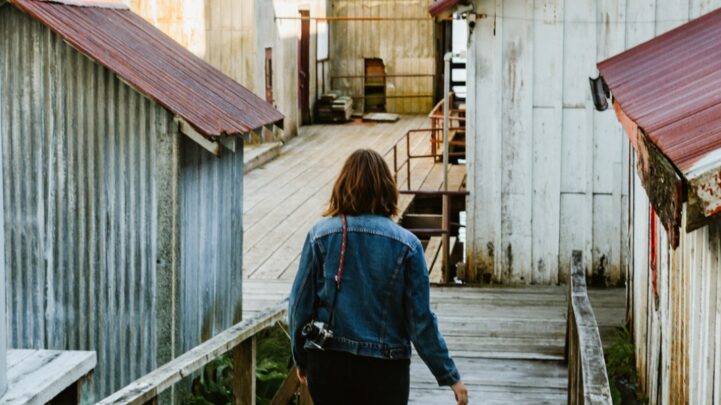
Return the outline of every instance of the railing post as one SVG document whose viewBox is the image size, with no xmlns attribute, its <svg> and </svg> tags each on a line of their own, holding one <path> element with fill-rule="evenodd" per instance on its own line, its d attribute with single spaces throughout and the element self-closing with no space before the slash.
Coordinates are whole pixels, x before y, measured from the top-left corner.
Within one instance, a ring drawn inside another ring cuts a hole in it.
<svg viewBox="0 0 721 405">
<path fill-rule="evenodd" d="M 256 360 L 256 338 L 254 335 L 232 350 L 234 376 L 233 387 L 234 401 L 234 405 L 255 405 L 256 401 L 256 374 L 255 370 Z"/>
<path fill-rule="evenodd" d="M 448 283 L 448 264 L 450 253 L 449 249 L 450 235 L 450 197 L 446 192 L 442 198 L 442 228 L 443 232 L 442 239 L 442 283 Z"/>
<path fill-rule="evenodd" d="M 407 158 L 406 162 L 407 182 L 407 187 L 410 191 L 411 187 L 411 168 L 410 170 L 411 162 L 410 140 L 410 132 L 406 132 L 406 152 Z"/>
</svg>

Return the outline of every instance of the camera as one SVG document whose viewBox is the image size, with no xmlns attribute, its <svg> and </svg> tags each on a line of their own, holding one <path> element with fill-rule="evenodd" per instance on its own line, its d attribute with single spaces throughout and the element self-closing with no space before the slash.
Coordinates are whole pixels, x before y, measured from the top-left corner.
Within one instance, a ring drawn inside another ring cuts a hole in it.
<svg viewBox="0 0 721 405">
<path fill-rule="evenodd" d="M 333 337 L 333 333 L 325 322 L 311 321 L 302 328 L 301 335 L 317 349 L 323 350 L 327 341 Z"/>
</svg>

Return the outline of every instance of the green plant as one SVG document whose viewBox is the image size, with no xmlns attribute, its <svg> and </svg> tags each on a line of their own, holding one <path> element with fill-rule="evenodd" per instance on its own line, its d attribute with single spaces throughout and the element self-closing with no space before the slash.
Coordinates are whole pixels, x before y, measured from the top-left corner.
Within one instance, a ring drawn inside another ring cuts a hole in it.
<svg viewBox="0 0 721 405">
<path fill-rule="evenodd" d="M 605 349 L 605 358 L 608 376 L 613 402 L 615 405 L 620 404 L 641 404 L 647 402 L 640 396 L 636 371 L 635 348 L 632 335 L 627 327 L 617 327 L 610 346 Z"/>
<path fill-rule="evenodd" d="M 286 377 L 290 368 L 291 357 L 289 339 L 280 325 L 259 333 L 256 337 L 256 401 L 258 405 L 268 405 Z M 232 404 L 233 400 L 232 385 L 233 369 L 232 358 L 230 354 L 225 354 L 206 366 L 198 377 L 193 379 L 191 393 L 185 396 L 181 402 L 185 405 L 219 405 Z"/>
</svg>

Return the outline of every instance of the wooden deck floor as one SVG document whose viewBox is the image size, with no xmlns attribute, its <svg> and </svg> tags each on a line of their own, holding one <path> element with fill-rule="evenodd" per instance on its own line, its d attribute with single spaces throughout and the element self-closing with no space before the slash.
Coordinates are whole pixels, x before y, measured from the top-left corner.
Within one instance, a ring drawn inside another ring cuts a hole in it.
<svg viewBox="0 0 721 405">
<path fill-rule="evenodd" d="M 566 402 L 567 371 L 563 359 L 566 324 L 566 286 L 556 287 L 513 288 L 435 287 L 431 294 L 432 306 L 453 356 L 469 389 L 471 403 L 496 404 L 561 404 Z M 411 404 L 453 404 L 453 393 L 446 387 L 439 387 L 421 359 L 414 353 L 411 368 Z M 625 290 L 621 289 L 591 290 L 591 301 L 606 344 L 614 327 L 623 324 L 625 309 Z M 290 288 L 290 282 L 282 280 L 247 280 L 244 290 L 244 315 L 250 316 L 258 310 L 286 297 Z"/>
<path fill-rule="evenodd" d="M 303 127 L 299 136 L 284 146 L 279 157 L 262 167 L 249 172 L 245 177 L 244 226 L 244 264 L 243 273 L 246 278 L 270 280 L 277 279 L 290 280 L 294 277 L 303 241 L 311 226 L 320 219 L 335 179 L 346 157 L 358 148 L 371 148 L 385 154 L 398 139 L 410 129 L 429 127 L 428 117 L 419 116 L 405 116 L 398 122 L 391 124 L 357 123 L 341 125 L 323 125 Z M 438 183 L 440 168 L 434 166 L 432 159 L 414 159 L 412 165 L 412 188 L 418 188 L 432 174 L 427 187 L 440 187 Z M 411 136 L 411 148 L 415 153 L 428 152 L 431 146 L 426 133 Z M 457 181 L 465 175 L 455 170 L 450 179 Z M 399 181 L 405 186 L 405 174 L 400 174 Z M 406 207 L 409 201 L 405 195 L 402 202 Z M 387 159 L 392 165 L 392 154 L 387 154 Z M 405 157 L 405 148 L 401 152 Z"/>
</svg>

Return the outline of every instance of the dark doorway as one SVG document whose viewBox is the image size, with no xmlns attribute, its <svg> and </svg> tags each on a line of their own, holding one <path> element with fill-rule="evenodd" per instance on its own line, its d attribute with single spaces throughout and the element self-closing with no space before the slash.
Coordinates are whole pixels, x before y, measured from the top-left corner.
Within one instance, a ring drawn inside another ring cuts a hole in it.
<svg viewBox="0 0 721 405">
<path fill-rule="evenodd" d="M 371 59 L 365 59 L 364 107 L 364 112 L 386 112 L 386 78 L 385 65 L 381 59 L 373 58 Z"/>
<path fill-rule="evenodd" d="M 272 55 L 272 48 L 266 48 L 265 51 L 265 98 L 268 103 L 274 104 L 273 95 L 273 78 Z"/>
<path fill-rule="evenodd" d="M 310 105 L 310 40 L 310 12 L 307 10 L 300 10 L 301 22 L 301 29 L 299 41 L 298 58 L 298 105 L 301 116 L 301 124 L 305 125 L 311 123 Z"/>
</svg>

